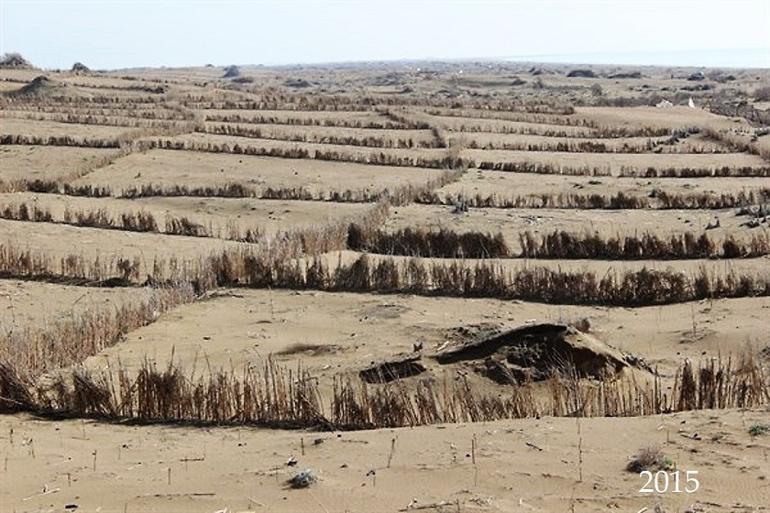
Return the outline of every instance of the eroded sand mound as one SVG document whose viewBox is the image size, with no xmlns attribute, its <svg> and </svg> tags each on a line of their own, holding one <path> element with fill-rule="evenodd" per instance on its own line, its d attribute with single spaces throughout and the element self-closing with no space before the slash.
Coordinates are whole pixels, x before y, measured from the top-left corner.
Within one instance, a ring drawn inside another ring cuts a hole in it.
<svg viewBox="0 0 770 513">
<path fill-rule="evenodd" d="M 476 371 L 499 383 L 517 383 L 547 379 L 556 373 L 573 372 L 579 377 L 601 379 L 613 376 L 629 367 L 645 368 L 639 359 L 613 348 L 590 335 L 565 324 L 540 323 L 523 325 L 512 328 L 488 327 L 469 337 L 444 348 L 436 354 L 437 361 L 442 364 L 470 362 Z"/>
<path fill-rule="evenodd" d="M 37 77 L 27 84 L 17 90 L 8 92 L 6 96 L 15 97 L 32 97 L 43 98 L 47 97 L 51 98 L 58 97 L 83 97 L 90 96 L 76 87 L 41 75 Z"/>
</svg>

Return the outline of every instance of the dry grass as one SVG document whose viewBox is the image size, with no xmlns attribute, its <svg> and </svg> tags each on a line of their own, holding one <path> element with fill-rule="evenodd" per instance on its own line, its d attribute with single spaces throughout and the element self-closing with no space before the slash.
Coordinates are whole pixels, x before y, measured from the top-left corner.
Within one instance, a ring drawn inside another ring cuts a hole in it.
<svg viewBox="0 0 770 513">
<path fill-rule="evenodd" d="M 756 190 L 742 191 L 735 194 L 729 193 L 716 194 L 712 193 L 668 193 L 664 191 L 657 191 L 654 197 L 633 195 L 620 192 L 612 195 L 598 194 L 577 194 L 551 193 L 536 195 L 524 195 L 504 196 L 496 194 L 484 195 L 478 194 L 474 195 L 442 196 L 435 192 L 418 196 L 415 201 L 424 204 L 454 205 L 464 204 L 472 208 L 548 208 L 571 209 L 644 209 L 648 208 L 663 209 L 721 209 L 753 206 L 770 200 L 770 188 L 761 188 Z"/>
<path fill-rule="evenodd" d="M 56 369 L 79 363 L 102 350 L 119 342 L 126 333 L 155 321 L 160 315 L 178 305 L 191 302 L 196 298 L 190 286 L 182 284 L 178 286 L 149 289 L 141 300 L 127 302 L 114 308 L 90 309 L 44 327 L 30 326 L 0 334 L 0 362 L 5 362 L 6 367 L 12 365 L 16 373 L 22 373 L 34 376 Z"/>
<path fill-rule="evenodd" d="M 612 236 L 604 238 L 597 233 L 577 234 L 560 230 L 542 235 L 539 240 L 530 232 L 520 233 L 521 256 L 529 258 L 570 259 L 595 259 L 618 260 L 649 259 L 665 260 L 676 259 L 729 258 L 747 258 L 764 256 L 770 254 L 770 239 L 765 233 L 752 235 L 749 241 L 737 241 L 730 235 L 720 243 L 714 242 L 705 232 L 698 236 L 690 232 L 672 235 L 668 238 L 649 233 L 631 236 Z"/>
<path fill-rule="evenodd" d="M 0 411 L 31 411 L 41 415 L 102 418 L 150 423 L 243 424 L 288 428 L 345 429 L 367 429 L 453 422 L 475 422 L 546 415 L 561 416 L 636 416 L 706 408 L 757 407 L 768 403 L 768 372 L 754 359 L 744 358 L 744 366 L 736 373 L 727 362 L 706 363 L 693 373 L 691 363 L 685 361 L 677 375 L 691 374 L 693 381 L 686 387 L 677 387 L 670 393 L 664 392 L 657 378 L 651 383 L 642 384 L 632 378 L 595 382 L 554 375 L 548 383 L 549 394 L 535 394 L 532 385 L 512 386 L 509 392 L 493 395 L 478 392 L 463 378 L 436 382 L 422 379 L 412 388 L 399 381 L 373 386 L 351 377 L 337 377 L 329 402 L 324 401 L 315 379 L 305 369 L 287 370 L 268 359 L 263 366 L 250 366 L 239 372 L 219 370 L 196 372 L 195 365 L 189 373 L 173 361 L 161 370 L 147 360 L 134 376 L 121 367 L 97 375 L 78 367 L 57 374 L 49 385 L 38 385 L 7 362 L 0 364 Z M 644 462 L 654 464 L 660 458 L 648 458 L 646 451 Z M 715 374 L 721 376 L 718 382 L 711 378 Z"/>
<path fill-rule="evenodd" d="M 454 258 L 494 258 L 510 256 L 511 252 L 501 233 L 495 235 L 473 231 L 458 233 L 449 229 L 432 230 L 404 228 L 395 232 L 367 231 L 354 222 L 350 226 L 348 234 L 348 248 L 354 250 L 389 255 L 399 255 L 421 257 Z"/>
</svg>

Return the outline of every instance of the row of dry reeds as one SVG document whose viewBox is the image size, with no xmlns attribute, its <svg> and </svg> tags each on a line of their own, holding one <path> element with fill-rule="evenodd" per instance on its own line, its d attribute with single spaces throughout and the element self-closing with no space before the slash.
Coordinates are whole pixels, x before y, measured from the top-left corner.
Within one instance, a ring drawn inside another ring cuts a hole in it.
<svg viewBox="0 0 770 513">
<path fill-rule="evenodd" d="M 272 242 L 291 249 L 288 253 L 295 257 L 306 255 L 313 255 L 346 248 L 348 237 L 348 220 L 343 219 L 328 223 L 303 228 L 289 229 L 267 237 L 263 229 L 256 225 L 245 227 L 234 219 L 230 219 L 222 226 L 215 227 L 210 223 L 206 224 L 184 216 L 177 216 L 166 212 L 164 225 L 160 224 L 152 213 L 147 211 L 124 212 L 119 215 L 112 215 L 104 208 L 93 210 L 74 210 L 66 208 L 61 218 L 55 217 L 50 210 L 36 205 L 30 207 L 25 203 L 0 206 L 0 218 L 18 221 L 57 223 L 81 227 L 166 234 L 193 237 L 216 238 L 248 243 Z M 371 231 L 376 230 L 386 218 L 391 198 L 385 200 L 375 204 L 364 213 L 356 218 L 363 230 Z M 86 278 L 80 275 L 76 278 Z"/>
<path fill-rule="evenodd" d="M 14 324 L 4 325 L 0 337 L 0 361 L 13 362 L 15 368 L 33 376 L 52 370 L 79 363 L 102 350 L 119 342 L 126 333 L 153 322 L 163 313 L 179 305 L 192 302 L 196 297 L 190 285 L 182 283 L 177 285 L 158 288 L 149 288 L 141 292 L 135 291 L 131 297 L 110 307 L 85 307 L 73 312 L 72 316 L 54 320 L 43 327 L 30 325 L 18 326 Z"/>
<path fill-rule="evenodd" d="M 64 136 L 33 136 L 17 134 L 5 134 L 0 136 L 0 145 L 37 145 L 60 146 L 86 147 L 95 148 L 120 148 L 123 141 L 116 138 L 103 138 L 105 137 L 93 138 Z"/>
<path fill-rule="evenodd" d="M 724 166 L 719 168 L 668 168 L 660 169 L 649 167 L 645 169 L 622 167 L 619 172 L 619 177 L 632 178 L 707 178 L 730 177 L 770 177 L 770 166 L 750 167 L 752 166 L 734 167 Z M 496 171 L 577 176 L 612 176 L 612 169 L 608 166 L 580 166 L 562 165 L 524 161 L 502 162 L 481 161 L 477 169 Z"/>
<path fill-rule="evenodd" d="M 160 224 L 153 213 L 144 210 L 125 212 L 113 216 L 105 207 L 93 210 L 75 210 L 67 207 L 61 217 L 55 217 L 48 208 L 44 208 L 37 205 L 29 206 L 24 202 L 0 206 L 0 219 L 30 222 L 43 222 L 64 224 L 73 226 L 128 231 L 158 233 L 196 237 L 221 238 L 246 242 L 255 242 L 263 236 L 262 230 L 255 226 L 244 230 L 234 222 L 229 222 L 225 233 L 214 228 L 210 223 L 207 225 L 184 216 L 176 216 L 167 212 L 164 223 Z"/>
<path fill-rule="evenodd" d="M 480 133 L 503 134 L 535 135 L 548 137 L 609 139 L 639 137 L 666 137 L 671 135 L 671 130 L 666 128 L 641 127 L 635 128 L 627 127 L 604 126 L 599 128 L 579 127 L 573 127 L 555 128 L 546 124 L 539 125 L 511 124 L 510 125 L 490 123 L 485 124 L 468 122 L 464 121 L 451 125 L 452 132 Z"/>
<path fill-rule="evenodd" d="M 237 182 L 230 182 L 209 186 L 169 185 L 144 184 L 115 191 L 109 186 L 87 184 L 73 185 L 62 180 L 43 180 L 39 179 L 11 182 L 0 182 L 0 192 L 31 192 L 83 197 L 100 198 L 112 197 L 130 199 L 153 197 L 208 197 L 231 198 L 250 198 L 276 200 L 291 200 L 357 203 L 370 203 L 386 201 L 394 205 L 403 205 L 414 201 L 418 198 L 432 196 L 435 190 L 456 180 L 462 175 L 463 170 L 446 170 L 422 183 L 408 183 L 391 189 L 385 188 L 378 190 L 363 189 L 353 190 L 312 190 L 302 187 L 269 187 L 259 190 Z"/>
<path fill-rule="evenodd" d="M 644 196 L 620 192 L 613 194 L 550 193 L 506 196 L 494 193 L 485 196 L 478 193 L 474 195 L 444 195 L 434 192 L 418 196 L 415 201 L 422 204 L 453 205 L 463 205 L 473 208 L 542 208 L 565 209 L 605 209 L 609 210 L 628 209 L 717 209 L 748 207 L 770 201 L 770 188 L 753 189 L 733 193 L 669 193 L 657 189 L 653 195 Z"/>
<path fill-rule="evenodd" d="M 650 153 L 658 147 L 657 142 L 652 139 L 647 139 L 644 143 L 632 145 L 625 142 L 622 146 L 609 144 L 599 141 L 580 141 L 576 142 L 558 139 L 551 142 L 540 142 L 536 143 L 528 142 L 486 142 L 481 144 L 471 138 L 467 148 L 473 149 L 539 152 L 597 153 Z"/>
<path fill-rule="evenodd" d="M 304 133 L 297 133 L 281 136 L 275 135 L 259 128 L 251 128 L 235 125 L 206 125 L 198 128 L 198 132 L 221 135 L 235 136 L 258 139 L 338 145 L 379 148 L 399 148 L 403 149 L 424 148 L 439 148 L 443 147 L 433 139 L 415 140 L 411 137 L 390 138 L 381 136 L 342 136 L 320 135 Z"/>
<path fill-rule="evenodd" d="M 621 167 L 619 177 L 649 178 L 699 178 L 732 177 L 770 177 L 770 166 L 760 166 L 756 167 L 746 166 L 739 167 L 723 166 L 714 168 L 664 168 L 660 169 L 651 167 L 645 169 Z"/>
<path fill-rule="evenodd" d="M 364 254 L 349 264 L 339 262 L 331 268 L 324 258 L 295 259 L 303 243 L 301 237 L 223 251 L 204 258 L 181 260 L 175 258 L 154 260 L 151 264 L 122 258 L 89 260 L 74 255 L 58 261 L 45 254 L 8 245 L 0 245 L 0 277 L 75 283 L 128 284 L 189 282 L 198 291 L 224 286 L 240 286 L 258 288 L 314 289 L 328 291 L 402 293 L 436 296 L 512 299 L 559 304 L 607 305 L 628 307 L 666 304 L 713 298 L 770 296 L 770 278 L 760 273 L 739 273 L 731 271 L 721 275 L 712 275 L 704 268 L 691 274 L 670 270 L 643 269 L 635 271 L 615 271 L 599 276 L 590 271 L 568 271 L 546 267 L 524 266 L 514 269 L 503 267 L 500 262 L 481 260 L 474 263 L 463 260 L 424 261 L 417 258 L 382 257 L 375 259 Z"/>
<path fill-rule="evenodd" d="M 734 153 L 729 149 L 706 145 L 698 145 L 676 146 L 668 144 L 668 139 L 664 140 L 659 139 L 655 140 L 651 139 L 635 144 L 625 142 L 621 145 L 607 144 L 601 140 L 573 141 L 557 139 L 545 142 L 486 142 L 481 144 L 471 139 L 467 147 L 472 149 L 516 151 L 541 152 L 591 153 L 645 154 L 650 153 L 675 154 L 717 154 Z"/>
<path fill-rule="evenodd" d="M 143 113 L 139 115 L 122 114 L 118 115 L 114 112 L 107 111 L 108 114 L 59 113 L 55 111 L 52 113 L 32 111 L 5 111 L 2 117 L 11 117 L 15 119 L 24 119 L 46 121 L 51 121 L 63 123 L 85 125 L 112 126 L 116 127 L 139 128 L 149 128 L 172 129 L 178 127 L 174 120 L 165 119 L 145 118 Z"/>
<path fill-rule="evenodd" d="M 764 406 L 770 402 L 770 373 L 756 358 L 743 358 L 734 367 L 731 359 L 703 362 L 697 367 L 687 360 L 677 370 L 675 387 L 667 392 L 659 378 L 641 382 L 630 377 L 598 382 L 574 379 L 570 376 L 555 375 L 546 383 L 548 394 L 535 394 L 531 384 L 518 385 L 503 393 L 489 394 L 474 389 L 465 377 L 445 378 L 441 381 L 421 380 L 412 388 L 398 381 L 373 386 L 351 377 L 337 377 L 330 400 L 321 396 L 317 380 L 304 369 L 287 370 L 269 360 L 261 367 L 250 366 L 240 372 L 223 370 L 189 374 L 173 361 L 161 368 L 147 361 L 133 374 L 122 367 L 100 373 L 77 368 L 58 373 L 46 384 L 38 384 L 6 362 L 0 362 L 0 412 L 28 411 L 49 416 L 89 417 L 146 423 L 184 423 L 230 425 L 254 425 L 287 428 L 311 428 L 327 430 L 366 429 L 549 416 L 632 416 L 658 414 L 707 408 L 747 408 Z"/>
<path fill-rule="evenodd" d="M 388 255 L 446 258 L 502 258 L 512 255 L 501 233 L 495 235 L 476 231 L 458 233 L 453 230 L 443 228 L 436 230 L 409 227 L 390 232 L 379 230 L 367 230 L 353 222 L 348 229 L 348 248 L 352 250 Z"/>
<path fill-rule="evenodd" d="M 191 121 L 195 117 L 187 113 L 165 108 L 159 108 L 154 104 L 146 106 L 133 104 L 128 106 L 110 105 L 95 106 L 90 104 L 86 106 L 35 104 L 26 103 L 13 105 L 11 110 L 6 108 L 5 112 L 10 113 L 14 116 L 37 113 L 50 115 L 54 121 L 60 121 L 68 119 L 82 119 L 85 124 L 103 124 L 105 120 L 116 119 L 125 120 L 129 122 L 134 119 L 154 121 Z M 94 119 L 93 123 L 89 122 L 88 119 Z"/>
<path fill-rule="evenodd" d="M 329 161 L 349 162 L 361 164 L 406 167 L 416 167 L 436 169 L 456 169 L 472 167 L 476 164 L 471 160 L 448 154 L 442 157 L 418 157 L 379 152 L 373 152 L 364 154 L 346 153 L 334 150 L 314 150 L 298 147 L 285 148 L 275 147 L 254 146 L 236 143 L 231 144 L 163 139 L 148 139 L 141 141 L 140 147 L 144 150 L 157 149 L 206 152 L 296 159 L 311 159 Z"/>
<path fill-rule="evenodd" d="M 489 111 L 485 110 L 473 111 L 465 109 L 448 109 L 428 108 L 424 110 L 425 113 L 434 116 L 486 120 L 508 121 L 552 125 L 572 126 L 594 128 L 600 128 L 596 120 L 572 116 L 575 110 L 568 106 L 558 107 L 546 111 L 534 112 L 521 110 L 501 111 Z"/>
<path fill-rule="evenodd" d="M 522 161 L 518 162 L 497 162 L 483 161 L 478 165 L 478 169 L 484 170 L 514 172 L 519 173 L 551 174 L 575 176 L 611 176 L 612 174 L 609 167 L 573 166 L 562 166 L 553 164 Z"/>
<path fill-rule="evenodd" d="M 402 293 L 432 296 L 477 297 L 512 299 L 560 304 L 639 306 L 676 303 L 710 298 L 760 296 L 770 295 L 770 279 L 760 274 L 730 272 L 720 276 L 713 276 L 703 268 L 692 274 L 668 270 L 643 269 L 636 271 L 617 271 L 598 276 L 590 271 L 566 271 L 544 267 L 524 266 L 514 269 L 506 269 L 498 262 L 481 260 L 473 264 L 463 260 L 424 261 L 417 258 L 382 257 L 375 259 L 364 254 L 349 264 L 337 263 L 331 270 L 323 259 L 312 259 L 308 261 L 280 261 L 259 264 L 245 256 L 231 252 L 209 258 L 207 269 L 214 270 L 219 285 L 238 284 L 243 286 L 361 292 Z"/>
<path fill-rule="evenodd" d="M 311 126 L 334 127 L 364 129 L 381 129 L 398 130 L 407 128 L 403 124 L 387 120 L 360 120 L 353 118 L 349 119 L 330 119 L 291 117 L 280 117 L 268 115 L 254 114 L 247 115 L 233 114 L 205 113 L 205 121 L 232 123 L 257 124 L 265 124 L 299 126 Z"/>
<path fill-rule="evenodd" d="M 278 91 L 273 88 L 259 90 L 251 88 L 250 99 L 212 99 L 212 93 L 201 94 L 192 92 L 180 94 L 178 99 L 187 107 L 196 109 L 231 110 L 261 110 L 298 112 L 305 111 L 320 111 L 357 112 L 370 111 L 388 107 L 425 107 L 457 109 L 467 109 L 506 112 L 521 112 L 566 115 L 573 114 L 574 110 L 570 105 L 564 104 L 555 105 L 541 101 L 503 98 L 490 99 L 486 97 L 482 100 L 470 97 L 462 98 L 444 98 L 436 96 L 410 96 L 387 94 L 365 94 L 361 95 L 331 94 L 324 94 Z"/>
<path fill-rule="evenodd" d="M 705 232 L 698 236 L 691 232 L 676 234 L 666 237 L 651 233 L 646 233 L 641 235 L 613 236 L 604 237 L 596 233 L 576 233 L 560 230 L 556 230 L 537 237 L 529 231 L 519 234 L 522 251 L 520 256 L 526 258 L 631 260 L 638 259 L 662 260 L 679 259 L 732 258 L 750 258 L 764 256 L 770 254 L 770 238 L 766 233 L 752 234 L 751 239 L 744 241 L 736 239 L 729 235 L 720 242 L 715 242 Z"/>
</svg>

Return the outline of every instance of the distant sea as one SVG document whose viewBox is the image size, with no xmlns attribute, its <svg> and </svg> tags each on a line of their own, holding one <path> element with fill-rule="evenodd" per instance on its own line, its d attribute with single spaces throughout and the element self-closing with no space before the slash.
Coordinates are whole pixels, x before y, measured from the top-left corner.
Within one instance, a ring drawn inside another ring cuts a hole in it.
<svg viewBox="0 0 770 513">
<path fill-rule="evenodd" d="M 770 48 L 758 48 L 754 49 L 724 49 L 689 51 L 641 52 L 612 52 L 536 55 L 528 55 L 506 56 L 504 60 L 524 62 L 627 65 L 642 66 L 722 67 L 743 68 L 770 68 Z"/>
</svg>

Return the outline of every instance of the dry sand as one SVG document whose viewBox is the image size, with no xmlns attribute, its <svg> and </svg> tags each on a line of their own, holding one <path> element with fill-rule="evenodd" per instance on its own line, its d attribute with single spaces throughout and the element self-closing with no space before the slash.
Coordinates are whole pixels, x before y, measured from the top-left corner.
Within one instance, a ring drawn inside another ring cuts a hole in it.
<svg viewBox="0 0 770 513">
<path fill-rule="evenodd" d="M 388 513 L 438 504 L 427 511 L 558 512 L 653 511 L 658 504 L 666 511 L 702 510 L 715 513 L 765 510 L 770 499 L 767 437 L 751 438 L 747 426 L 767 421 L 768 411 L 701 412 L 629 419 L 583 419 L 549 418 L 345 433 L 311 433 L 238 428 L 187 428 L 180 426 L 139 426 L 101 424 L 76 420 L 52 422 L 21 415 L 0 417 L 0 442 L 4 464 L 0 503 L 6 511 L 61 511 L 67 504 L 76 504 L 81 511 L 178 512 L 248 511 L 252 512 L 361 511 Z M 645 480 L 624 468 L 637 449 L 657 443 L 681 471 L 698 471 L 699 490 L 692 494 L 639 494 Z M 306 467 L 315 470 L 319 481 L 307 490 L 290 490 L 284 481 Z M 285 463 L 294 456 L 298 466 L 288 468 Z"/>
<path fill-rule="evenodd" d="M 408 184 L 420 185 L 439 175 L 440 171 L 401 167 L 377 166 L 327 161 L 299 159 L 289 159 L 167 150 L 155 150 L 144 153 L 130 155 L 79 180 L 74 183 L 111 187 L 116 193 L 124 188 L 139 187 L 144 184 L 167 186 L 182 185 L 193 187 L 215 186 L 235 182 L 260 191 L 269 188 L 303 188 L 307 190 L 321 192 L 353 190 L 365 190 L 376 192 Z"/>
</svg>

